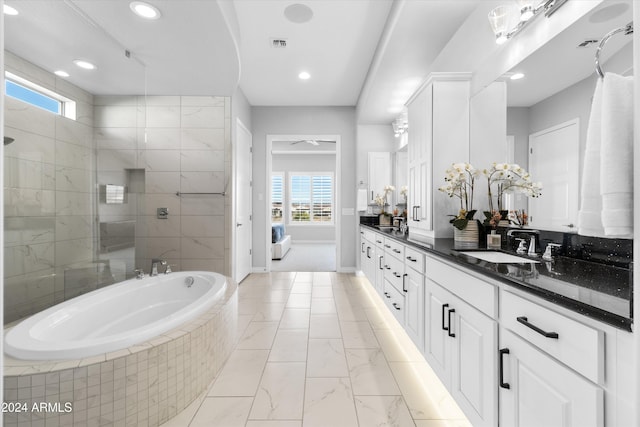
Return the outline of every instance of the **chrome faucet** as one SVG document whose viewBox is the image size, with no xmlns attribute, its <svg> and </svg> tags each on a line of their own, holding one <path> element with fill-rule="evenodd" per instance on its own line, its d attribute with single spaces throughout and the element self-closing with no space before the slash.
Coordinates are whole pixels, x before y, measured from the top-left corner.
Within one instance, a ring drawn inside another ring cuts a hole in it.
<svg viewBox="0 0 640 427">
<path fill-rule="evenodd" d="M 153 258 L 151 262 L 150 276 L 152 277 L 158 275 L 158 264 L 162 265 L 166 265 L 167 261 L 157 258 Z"/>
<path fill-rule="evenodd" d="M 520 241 L 520 245 L 518 247 L 516 251 L 519 254 L 524 254 L 526 250 L 527 256 L 535 257 L 539 256 L 536 251 L 539 232 L 538 230 L 524 229 L 512 229 L 507 232 L 507 236 L 511 237 L 515 234 L 521 236 L 515 239 L 516 241 Z M 530 235 L 530 239 L 528 249 L 525 249 L 524 239 L 521 238 L 523 233 L 524 234 Z"/>
</svg>

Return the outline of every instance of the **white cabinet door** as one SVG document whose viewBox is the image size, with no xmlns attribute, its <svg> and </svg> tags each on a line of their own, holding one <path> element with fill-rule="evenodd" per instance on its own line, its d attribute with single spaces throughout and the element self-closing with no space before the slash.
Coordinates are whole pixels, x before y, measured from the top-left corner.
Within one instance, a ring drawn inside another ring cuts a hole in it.
<svg viewBox="0 0 640 427">
<path fill-rule="evenodd" d="M 376 276 L 375 245 L 366 239 L 361 239 L 361 267 L 363 272 L 371 284 L 375 286 Z"/>
<path fill-rule="evenodd" d="M 375 280 L 374 287 L 379 295 L 382 295 L 384 282 L 385 260 L 384 262 L 385 257 L 384 250 L 376 247 L 375 256 L 376 263 L 375 264 Z"/>
<path fill-rule="evenodd" d="M 450 383 L 451 348 L 449 344 L 447 310 L 450 306 L 452 295 L 426 277 L 425 282 L 425 307 L 426 311 L 425 326 L 425 357 L 430 366 L 443 382 L 446 386 Z"/>
<path fill-rule="evenodd" d="M 368 193 L 369 203 L 375 203 L 375 199 L 376 195 L 383 195 L 384 186 L 392 184 L 392 176 L 391 172 L 392 168 L 391 157 L 391 153 L 387 152 L 368 152 L 368 169 L 369 191 Z M 391 205 L 394 201 L 389 198 L 386 201 Z"/>
<path fill-rule="evenodd" d="M 446 316 L 452 320 L 449 326 L 455 336 L 452 340 L 453 352 L 452 381 L 450 389 L 452 395 L 474 426 L 496 426 L 498 418 L 498 406 L 496 354 L 497 345 L 497 323 L 471 306 L 456 298 L 452 305 L 451 311 L 455 310 L 455 315 L 450 315 L 448 311 Z"/>
<path fill-rule="evenodd" d="M 604 423 L 604 409 L 603 390 L 502 327 L 500 333 L 501 349 L 500 370 L 500 425 L 518 427 L 602 427 Z"/>
<path fill-rule="evenodd" d="M 498 417 L 498 402 L 496 377 L 497 323 L 427 278 L 425 288 L 427 309 L 425 348 L 425 356 L 432 368 L 447 387 L 458 404 L 474 426 L 496 426 Z"/>
<path fill-rule="evenodd" d="M 405 272 L 403 277 L 403 281 L 405 293 L 405 328 L 407 333 L 419 350 L 422 352 L 424 351 L 424 327 L 425 323 L 424 316 L 425 311 L 424 286 L 424 275 L 411 268 L 405 266 Z"/>
</svg>

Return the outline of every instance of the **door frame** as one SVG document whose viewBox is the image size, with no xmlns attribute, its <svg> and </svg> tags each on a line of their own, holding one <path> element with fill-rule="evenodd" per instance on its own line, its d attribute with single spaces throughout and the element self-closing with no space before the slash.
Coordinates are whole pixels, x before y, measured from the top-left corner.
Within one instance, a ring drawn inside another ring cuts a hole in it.
<svg viewBox="0 0 640 427">
<path fill-rule="evenodd" d="M 265 271 L 270 273 L 272 264 L 271 253 L 271 179 L 273 158 L 272 147 L 274 141 L 296 141 L 310 139 L 336 140 L 335 155 L 335 171 L 334 194 L 334 217 L 335 231 L 334 240 L 336 244 L 336 272 L 342 271 L 340 238 L 341 234 L 341 207 L 340 198 L 341 194 L 340 190 L 341 176 L 341 136 L 334 134 L 288 134 L 272 135 L 266 135 L 266 166 L 265 185 L 266 189 L 265 206 Z"/>
<path fill-rule="evenodd" d="M 230 225 L 232 231 L 231 236 L 231 256 L 230 275 L 238 282 L 237 272 L 238 258 L 238 245 L 237 228 L 235 225 L 238 221 L 237 213 L 238 215 L 237 205 L 239 196 L 238 187 L 238 160 L 237 151 L 239 146 L 238 141 L 239 133 L 239 129 L 246 131 L 252 140 L 253 136 L 251 132 L 238 117 L 236 118 L 235 135 L 235 144 L 233 144 L 232 166 L 233 174 L 233 185 L 231 209 L 232 209 L 232 221 Z M 250 264 L 249 275 L 253 270 L 253 259 L 252 255 L 249 255 Z M 253 199 L 251 192 L 249 198 L 252 204 Z M 249 247 L 253 248 L 253 242 L 251 242 Z M 250 231 L 250 236 L 253 236 L 253 230 Z M 254 221 L 250 221 L 251 226 Z M 250 170 L 254 169 L 251 165 Z M 253 143 L 251 143 L 251 147 L 253 147 Z"/>
</svg>

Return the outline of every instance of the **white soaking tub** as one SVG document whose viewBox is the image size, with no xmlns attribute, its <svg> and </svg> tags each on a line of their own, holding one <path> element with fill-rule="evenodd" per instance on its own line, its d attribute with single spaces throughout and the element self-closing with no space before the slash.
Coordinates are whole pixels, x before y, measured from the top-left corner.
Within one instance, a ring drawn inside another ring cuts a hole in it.
<svg viewBox="0 0 640 427">
<path fill-rule="evenodd" d="M 120 350 L 148 340 L 195 318 L 209 309 L 224 295 L 227 284 L 225 277 L 217 273 L 200 271 L 188 271 L 135 279 L 131 279 L 82 295 L 33 315 L 9 330 L 5 337 L 4 352 L 15 359 L 32 360 L 50 360 L 79 359 Z"/>
</svg>

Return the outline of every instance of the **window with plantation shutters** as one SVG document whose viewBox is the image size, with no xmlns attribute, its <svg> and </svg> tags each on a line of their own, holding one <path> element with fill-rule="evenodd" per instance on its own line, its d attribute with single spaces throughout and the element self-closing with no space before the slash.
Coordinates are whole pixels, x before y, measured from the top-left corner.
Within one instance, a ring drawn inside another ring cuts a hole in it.
<svg viewBox="0 0 640 427">
<path fill-rule="evenodd" d="M 289 208 L 289 224 L 333 224 L 333 173 L 290 173 Z"/>
<path fill-rule="evenodd" d="M 284 222 L 284 173 L 273 173 L 272 176 L 272 192 L 271 190 L 272 209 L 271 213 L 272 219 L 272 223 L 280 223 Z"/>
</svg>

